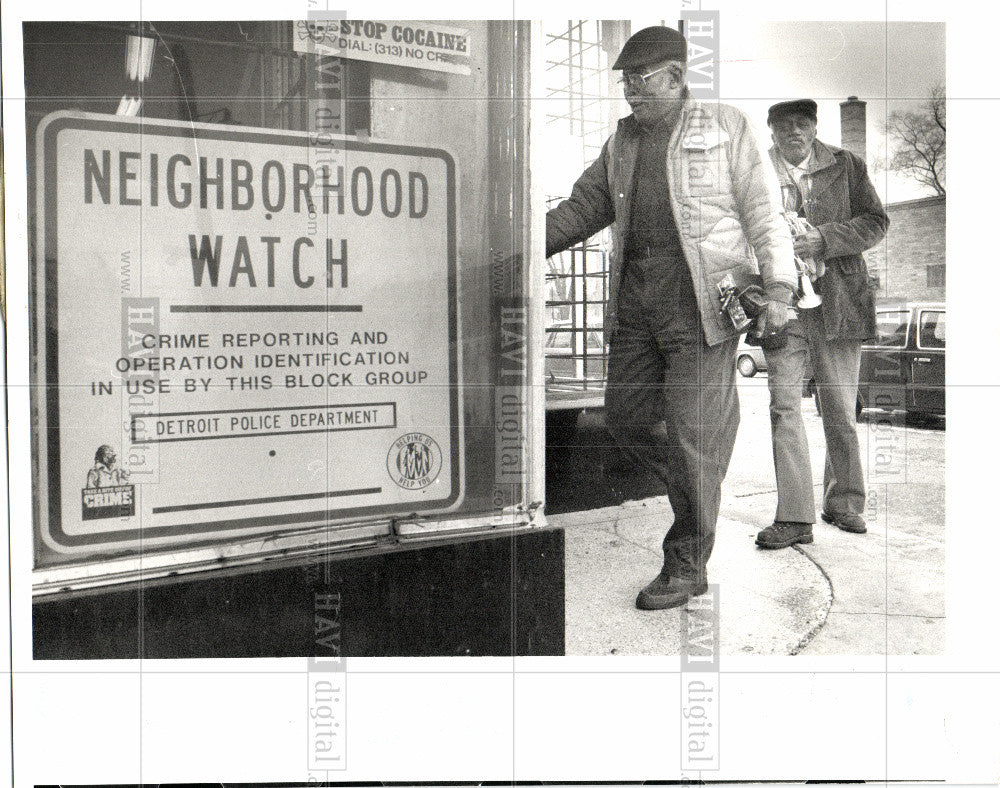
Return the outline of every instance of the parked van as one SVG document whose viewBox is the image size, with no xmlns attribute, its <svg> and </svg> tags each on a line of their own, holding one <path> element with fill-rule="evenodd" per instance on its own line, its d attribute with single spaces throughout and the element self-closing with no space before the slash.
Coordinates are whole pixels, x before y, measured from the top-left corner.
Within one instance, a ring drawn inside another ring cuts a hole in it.
<svg viewBox="0 0 1000 788">
<path fill-rule="evenodd" d="M 856 411 L 858 415 L 866 408 L 888 411 L 901 411 L 912 414 L 944 416 L 945 412 L 945 377 L 946 311 L 944 302 L 913 302 L 902 300 L 887 300 L 878 302 L 876 309 L 878 330 L 878 339 L 862 346 Z M 817 398 L 817 411 L 821 405 Z"/>
</svg>

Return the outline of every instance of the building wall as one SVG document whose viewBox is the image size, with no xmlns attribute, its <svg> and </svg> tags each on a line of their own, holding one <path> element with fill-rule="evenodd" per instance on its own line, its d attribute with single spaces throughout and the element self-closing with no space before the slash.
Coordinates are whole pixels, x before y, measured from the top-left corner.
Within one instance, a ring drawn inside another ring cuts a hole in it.
<svg viewBox="0 0 1000 788">
<path fill-rule="evenodd" d="M 886 205 L 890 221 L 887 237 L 877 246 L 865 253 L 870 273 L 880 278 L 878 297 L 885 297 L 930 300 L 945 300 L 944 269 L 933 269 L 928 273 L 928 266 L 941 266 L 945 265 L 946 221 L 946 200 L 941 195 Z"/>
</svg>

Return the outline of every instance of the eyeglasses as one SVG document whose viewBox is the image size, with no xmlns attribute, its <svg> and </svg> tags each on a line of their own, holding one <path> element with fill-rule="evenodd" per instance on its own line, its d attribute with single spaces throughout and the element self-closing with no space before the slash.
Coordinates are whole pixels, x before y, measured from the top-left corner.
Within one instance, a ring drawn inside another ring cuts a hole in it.
<svg viewBox="0 0 1000 788">
<path fill-rule="evenodd" d="M 642 88 L 645 87 L 650 78 L 663 71 L 670 69 L 671 65 L 667 65 L 644 74 L 631 72 L 623 72 L 622 76 L 619 80 L 619 84 Z"/>
</svg>

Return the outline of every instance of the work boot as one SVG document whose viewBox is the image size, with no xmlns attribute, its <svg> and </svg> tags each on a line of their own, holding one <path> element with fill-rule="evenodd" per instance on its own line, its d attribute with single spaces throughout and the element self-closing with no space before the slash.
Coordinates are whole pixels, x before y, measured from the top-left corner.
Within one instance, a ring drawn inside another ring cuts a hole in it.
<svg viewBox="0 0 1000 788">
<path fill-rule="evenodd" d="M 756 544 L 760 547 L 768 549 L 777 549 L 787 547 L 797 543 L 813 543 L 812 524 L 808 523 L 782 522 L 775 522 L 758 533 L 756 539 Z"/>
<path fill-rule="evenodd" d="M 840 529 L 847 532 L 856 533 L 866 533 L 867 529 L 863 517 L 857 514 L 851 513 L 833 515 L 826 512 L 821 512 L 821 517 L 825 522 L 833 524 Z"/>
<path fill-rule="evenodd" d="M 707 581 L 688 580 L 669 576 L 664 569 L 651 583 L 640 591 L 636 600 L 636 608 L 644 610 L 651 610 L 672 608 L 684 605 L 690 597 L 707 593 Z"/>
</svg>

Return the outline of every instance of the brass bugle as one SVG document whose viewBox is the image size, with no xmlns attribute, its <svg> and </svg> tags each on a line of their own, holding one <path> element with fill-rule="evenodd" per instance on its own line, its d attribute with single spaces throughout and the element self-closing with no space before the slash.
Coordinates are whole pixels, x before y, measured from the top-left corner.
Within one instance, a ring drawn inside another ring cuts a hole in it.
<svg viewBox="0 0 1000 788">
<path fill-rule="evenodd" d="M 806 310 L 815 308 L 821 305 L 822 301 L 821 297 L 815 293 L 807 267 L 802 260 L 796 257 L 796 264 L 799 276 L 799 285 L 800 289 L 803 294 L 796 304 L 797 308 Z"/>
</svg>

